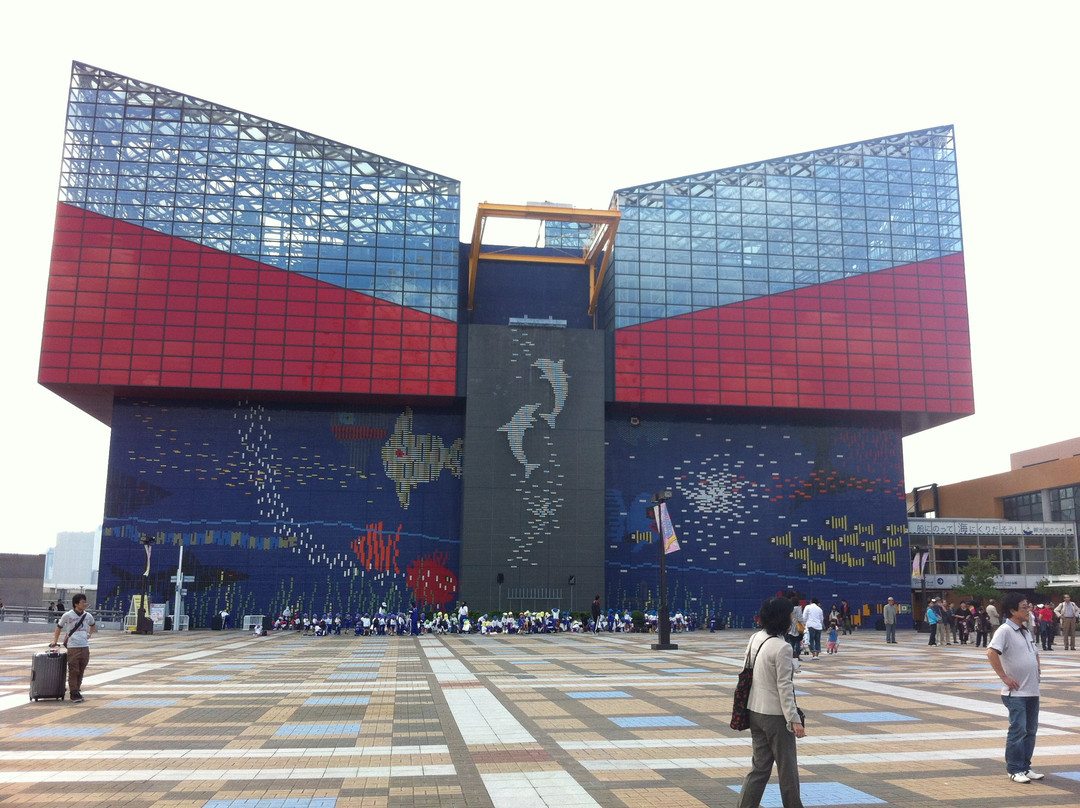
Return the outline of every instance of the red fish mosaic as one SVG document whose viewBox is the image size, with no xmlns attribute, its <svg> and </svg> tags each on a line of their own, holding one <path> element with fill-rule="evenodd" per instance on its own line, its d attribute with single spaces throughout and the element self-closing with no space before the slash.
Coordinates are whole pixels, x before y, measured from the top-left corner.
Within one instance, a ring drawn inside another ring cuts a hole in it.
<svg viewBox="0 0 1080 808">
<path fill-rule="evenodd" d="M 457 591 L 457 577 L 447 566 L 448 554 L 435 552 L 412 560 L 407 567 L 407 585 L 418 603 L 424 606 L 432 605 L 444 610 Z"/>
</svg>

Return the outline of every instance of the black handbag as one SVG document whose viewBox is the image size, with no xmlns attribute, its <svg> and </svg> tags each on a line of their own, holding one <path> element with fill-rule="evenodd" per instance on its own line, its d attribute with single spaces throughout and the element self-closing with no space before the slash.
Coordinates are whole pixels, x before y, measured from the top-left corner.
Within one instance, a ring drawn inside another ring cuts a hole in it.
<svg viewBox="0 0 1080 808">
<path fill-rule="evenodd" d="M 748 701 L 753 681 L 753 663 L 750 657 L 750 648 L 748 647 L 747 654 L 743 669 L 740 673 L 733 697 L 733 704 L 730 727 L 735 730 L 742 731 L 750 728 L 749 718 Z M 774 637 L 770 636 L 760 644 L 757 650 L 759 654 L 763 644 Z M 756 653 L 753 660 L 756 661 Z"/>
</svg>

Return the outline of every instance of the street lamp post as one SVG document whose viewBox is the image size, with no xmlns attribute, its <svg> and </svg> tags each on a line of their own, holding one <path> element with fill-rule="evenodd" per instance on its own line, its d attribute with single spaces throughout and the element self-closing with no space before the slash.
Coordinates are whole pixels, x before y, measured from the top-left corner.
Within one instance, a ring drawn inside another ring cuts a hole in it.
<svg viewBox="0 0 1080 808">
<path fill-rule="evenodd" d="M 913 545 L 914 561 L 918 566 L 919 575 L 921 583 L 920 605 L 922 609 L 922 620 L 925 620 L 926 610 L 926 582 L 925 565 L 921 553 L 921 548 Z"/>
<path fill-rule="evenodd" d="M 654 504 L 653 509 L 658 526 L 659 538 L 659 599 L 658 624 L 659 642 L 651 645 L 651 650 L 678 650 L 678 645 L 670 642 L 670 611 L 667 596 L 666 571 L 666 551 L 662 528 L 660 528 L 660 505 L 672 498 L 673 494 L 671 490 L 664 490 L 653 495 L 651 499 Z"/>
<path fill-rule="evenodd" d="M 148 603 L 148 588 L 150 565 L 150 553 L 151 547 L 155 542 L 154 538 L 144 534 L 139 539 L 141 545 L 143 545 L 147 556 L 147 563 L 144 575 L 142 598 L 140 607 L 137 613 L 136 634 L 153 634 L 153 619 L 149 616 Z"/>
</svg>

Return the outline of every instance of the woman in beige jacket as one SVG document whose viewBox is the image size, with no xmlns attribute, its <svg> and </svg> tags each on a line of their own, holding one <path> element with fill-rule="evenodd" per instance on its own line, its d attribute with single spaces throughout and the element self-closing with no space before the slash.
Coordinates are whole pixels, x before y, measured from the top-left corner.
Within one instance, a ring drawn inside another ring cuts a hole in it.
<svg viewBox="0 0 1080 808">
<path fill-rule="evenodd" d="M 796 739 L 806 735 L 794 697 L 793 668 L 790 647 L 784 639 L 791 622 L 793 607 L 789 599 L 771 598 L 764 602 L 759 612 L 761 630 L 753 635 L 748 642 L 747 651 L 754 673 L 748 703 L 753 749 L 752 771 L 744 779 L 738 808 L 758 808 L 775 761 L 778 773 L 780 790 L 784 808 L 802 808 L 798 772 Z"/>
</svg>

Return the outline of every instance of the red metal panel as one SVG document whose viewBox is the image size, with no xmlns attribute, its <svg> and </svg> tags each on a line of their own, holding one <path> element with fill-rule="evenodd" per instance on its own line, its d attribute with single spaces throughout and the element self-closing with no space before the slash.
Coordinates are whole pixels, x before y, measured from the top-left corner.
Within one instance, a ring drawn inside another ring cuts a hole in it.
<svg viewBox="0 0 1080 808">
<path fill-rule="evenodd" d="M 456 393 L 457 323 L 240 257 L 224 253 L 61 203 L 58 207 L 39 378 L 42 383 L 130 386 L 193 386 L 206 389 L 344 392 L 452 396 Z M 318 374 L 312 372 L 318 357 Z"/>
<path fill-rule="evenodd" d="M 615 394 L 618 401 L 633 402 L 779 406 L 957 414 L 973 413 L 969 334 L 962 253 L 936 259 L 622 329 L 615 333 Z M 676 361 L 690 359 L 696 381 L 688 388 L 672 367 Z M 716 380 L 702 383 L 702 375 Z M 691 333 L 689 345 L 682 335 Z"/>
</svg>

